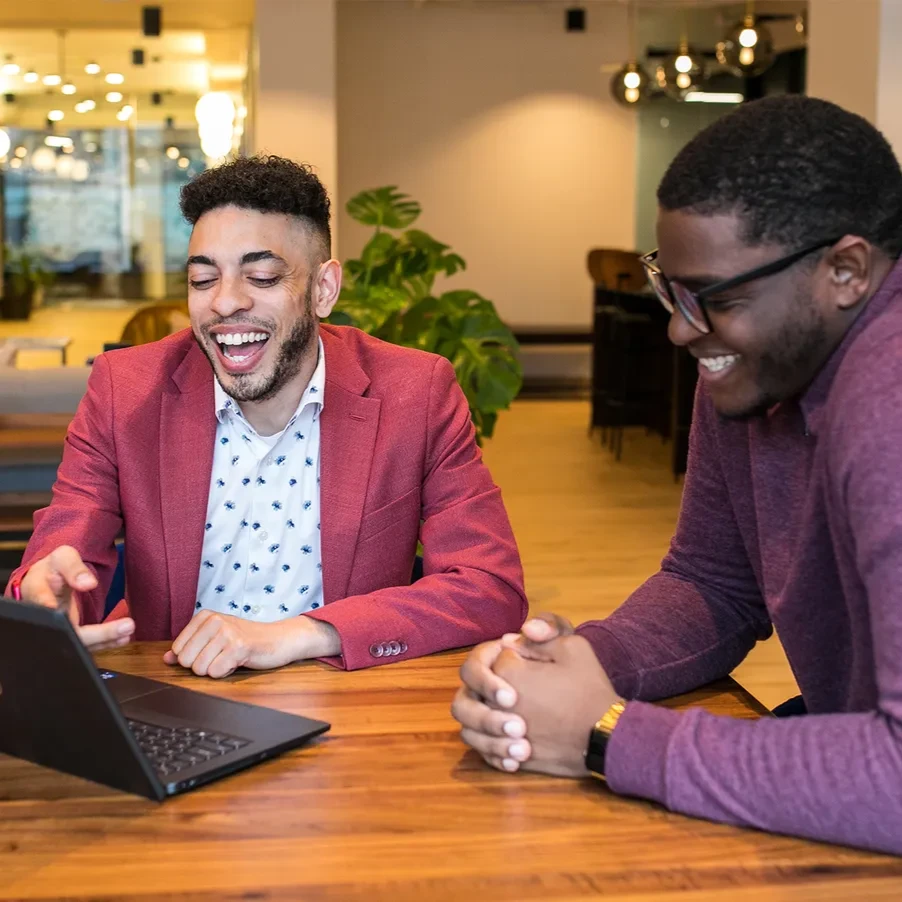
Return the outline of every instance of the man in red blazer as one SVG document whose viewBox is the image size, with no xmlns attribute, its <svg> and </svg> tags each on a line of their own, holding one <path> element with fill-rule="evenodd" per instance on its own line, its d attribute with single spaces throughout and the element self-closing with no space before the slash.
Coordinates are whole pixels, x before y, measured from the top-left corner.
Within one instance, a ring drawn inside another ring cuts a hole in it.
<svg viewBox="0 0 902 902">
<path fill-rule="evenodd" d="M 353 669 L 476 643 L 519 629 L 527 610 L 520 562 L 505 509 L 475 443 L 468 405 L 445 358 L 381 342 L 355 329 L 319 324 L 331 312 L 340 291 L 341 266 L 330 257 L 329 200 L 322 185 L 306 166 L 274 157 L 242 159 L 203 173 L 182 191 L 182 211 L 194 226 L 188 251 L 190 329 L 151 344 L 98 356 L 84 398 L 71 425 L 51 505 L 35 514 L 35 531 L 10 587 L 14 596 L 41 603 L 67 605 L 84 641 L 92 649 L 124 644 L 132 638 L 173 640 L 166 661 L 218 678 L 241 666 L 265 669 L 312 657 Z M 100 623 L 117 559 L 114 541 L 124 526 L 128 608 Z M 424 548 L 424 577 L 410 584 L 418 538 Z"/>
</svg>

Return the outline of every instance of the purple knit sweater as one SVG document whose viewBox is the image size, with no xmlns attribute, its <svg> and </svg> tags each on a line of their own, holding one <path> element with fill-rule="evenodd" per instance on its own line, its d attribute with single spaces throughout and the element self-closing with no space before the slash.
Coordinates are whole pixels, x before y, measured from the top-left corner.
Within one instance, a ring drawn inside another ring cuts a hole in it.
<svg viewBox="0 0 902 902">
<path fill-rule="evenodd" d="M 676 811 L 724 822 L 902 854 L 902 264 L 898 264 L 868 304 L 802 398 L 779 405 L 766 417 L 743 423 L 719 419 L 704 388 L 697 395 L 682 506 L 676 533 L 662 567 L 609 618 L 581 626 L 621 695 L 642 701 L 629 702 L 609 745 L 606 766 L 609 785 L 616 792 L 655 800 Z M 803 717 L 749 721 L 713 716 L 698 708 L 681 714 L 645 702 L 690 690 L 733 671 L 757 641 L 766 639 L 776 628 L 811 714 Z"/>
</svg>

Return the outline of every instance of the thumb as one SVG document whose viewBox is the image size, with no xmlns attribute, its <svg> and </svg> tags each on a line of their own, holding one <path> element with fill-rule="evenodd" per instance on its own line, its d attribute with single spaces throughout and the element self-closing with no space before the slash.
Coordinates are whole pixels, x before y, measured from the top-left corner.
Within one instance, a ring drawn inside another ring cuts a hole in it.
<svg viewBox="0 0 902 902">
<path fill-rule="evenodd" d="M 552 613 L 542 613 L 530 619 L 523 625 L 522 630 L 523 636 L 535 643 L 540 643 L 549 641 L 559 637 L 571 635 L 574 631 L 572 624 L 565 618 Z"/>
</svg>

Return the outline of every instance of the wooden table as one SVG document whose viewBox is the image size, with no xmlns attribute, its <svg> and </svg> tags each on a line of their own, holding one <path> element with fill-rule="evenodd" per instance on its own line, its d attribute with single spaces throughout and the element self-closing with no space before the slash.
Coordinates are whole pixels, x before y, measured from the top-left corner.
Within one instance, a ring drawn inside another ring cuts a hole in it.
<svg viewBox="0 0 902 902">
<path fill-rule="evenodd" d="M 101 655 L 102 666 L 167 679 L 216 694 L 332 721 L 333 731 L 312 745 L 160 805 L 9 758 L 0 758 L 0 899 L 131 899 L 430 900 L 572 900 L 595 896 L 635 900 L 711 899 L 850 900 L 902 898 L 902 860 L 692 820 L 640 801 L 617 798 L 598 780 L 580 782 L 494 772 L 461 745 L 448 709 L 464 653 L 456 652 L 348 674 L 310 663 L 272 673 L 240 674 L 219 683 L 165 667 L 160 660 L 165 644 L 144 644 Z M 714 712 L 752 718 L 764 710 L 731 679 L 673 702 L 680 708 L 699 703 Z"/>
</svg>

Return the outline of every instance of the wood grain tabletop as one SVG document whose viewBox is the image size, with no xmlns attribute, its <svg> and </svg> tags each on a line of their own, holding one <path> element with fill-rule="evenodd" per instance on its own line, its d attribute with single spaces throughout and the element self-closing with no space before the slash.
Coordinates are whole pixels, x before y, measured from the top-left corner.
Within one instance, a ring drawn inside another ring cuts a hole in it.
<svg viewBox="0 0 902 902">
<path fill-rule="evenodd" d="M 162 664 L 163 643 L 142 643 L 97 657 L 102 666 L 174 682 L 217 695 L 330 721 L 333 730 L 306 747 L 160 804 L 0 755 L 0 899 L 377 900 L 570 900 L 599 897 L 621 900 L 854 900 L 902 898 L 902 859 L 693 820 L 641 801 L 615 797 L 600 780 L 575 781 L 494 772 L 462 745 L 449 710 L 463 651 L 348 673 L 311 662 L 268 673 L 240 673 L 217 683 Z M 695 704 L 724 715 L 755 718 L 765 710 L 731 679 L 668 702 L 681 709 Z"/>
</svg>

